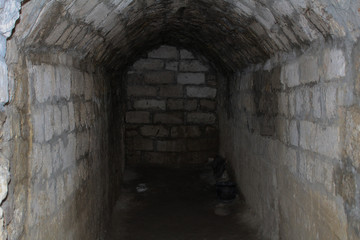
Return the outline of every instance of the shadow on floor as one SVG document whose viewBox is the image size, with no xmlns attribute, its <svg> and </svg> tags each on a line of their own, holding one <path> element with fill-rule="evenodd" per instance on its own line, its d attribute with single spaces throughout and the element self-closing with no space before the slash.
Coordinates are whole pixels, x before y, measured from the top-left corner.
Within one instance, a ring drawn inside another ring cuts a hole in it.
<svg viewBox="0 0 360 240">
<path fill-rule="evenodd" d="M 228 240 L 251 240 L 260 239 L 255 222 L 250 212 L 242 201 L 237 199 L 230 203 L 221 203 L 217 200 L 212 173 L 208 171 L 176 169 L 151 168 L 132 170 L 127 170 L 121 196 L 117 202 L 107 235 L 106 240 Z M 141 183 L 145 183 L 147 188 L 144 192 L 138 193 L 136 188 Z"/>
</svg>

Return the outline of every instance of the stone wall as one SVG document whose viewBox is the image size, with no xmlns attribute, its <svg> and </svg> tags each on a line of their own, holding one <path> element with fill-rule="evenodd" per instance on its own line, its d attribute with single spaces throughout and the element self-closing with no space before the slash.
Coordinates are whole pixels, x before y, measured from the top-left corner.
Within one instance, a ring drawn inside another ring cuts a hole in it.
<svg viewBox="0 0 360 240">
<path fill-rule="evenodd" d="M 358 145 L 357 132 L 354 128 L 358 120 L 358 110 L 349 107 L 355 103 L 354 99 L 351 68 L 351 58 L 348 54 L 345 46 L 335 46 L 330 44 L 326 46 L 315 45 L 304 54 L 296 56 L 296 54 L 270 59 L 266 64 L 254 66 L 238 73 L 234 79 L 224 80 L 230 82 L 230 89 L 222 88 L 220 123 L 220 143 L 221 153 L 229 159 L 235 171 L 238 184 L 246 199 L 262 221 L 264 234 L 272 239 L 359 239 L 359 195 L 359 170 L 357 162 L 343 155 L 349 147 Z M 347 134 L 344 140 L 344 129 L 346 124 Z M 344 141 L 347 148 L 343 149 Z M 346 141 L 354 143 L 349 145 Z M 354 156 L 353 152 L 348 156 Z"/>
<path fill-rule="evenodd" d="M 109 142 L 108 100 L 109 82 L 102 70 L 94 67 L 91 63 L 81 62 L 75 58 L 65 54 L 59 54 L 55 55 L 42 53 L 24 55 L 9 43 L 10 49 L 8 59 L 10 71 L 19 86 L 15 88 L 22 95 L 14 94 L 14 102 L 20 101 L 23 105 L 21 115 L 12 113 L 7 124 L 11 124 L 9 136 L 14 132 L 22 137 L 23 144 L 15 135 L 14 143 L 8 142 L 7 145 L 14 154 L 10 156 L 12 179 L 10 184 L 9 199 L 5 203 L 6 220 L 10 239 L 99 239 L 109 213 L 110 205 L 109 198 L 109 167 Z M 13 62 L 12 54 L 18 54 L 18 60 Z M 12 108 L 16 108 L 17 104 L 12 104 Z"/>
<path fill-rule="evenodd" d="M 127 74 L 127 85 L 126 92 L 127 96 L 126 123 L 126 158 L 128 164 L 160 164 L 172 166 L 197 165 L 206 162 L 208 158 L 217 152 L 218 144 L 218 123 L 216 109 L 217 81 L 209 67 L 198 59 L 189 51 L 169 46 L 163 46 L 150 52 L 143 58 L 134 63 Z"/>
</svg>

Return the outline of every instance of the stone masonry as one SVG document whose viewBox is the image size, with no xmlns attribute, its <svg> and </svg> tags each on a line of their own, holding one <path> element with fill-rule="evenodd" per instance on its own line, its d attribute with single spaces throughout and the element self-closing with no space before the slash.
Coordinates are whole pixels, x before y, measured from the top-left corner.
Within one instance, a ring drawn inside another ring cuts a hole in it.
<svg viewBox="0 0 360 240">
<path fill-rule="evenodd" d="M 171 166 L 194 166 L 204 163 L 217 152 L 218 144 L 218 125 L 216 104 L 217 88 L 217 81 L 210 68 L 187 50 L 169 46 L 163 45 L 147 54 L 147 58 L 142 58 L 135 62 L 127 73 L 126 104 L 126 160 L 129 165 L 160 164 Z"/>
<path fill-rule="evenodd" d="M 271 239 L 360 240 L 360 42 L 360 2 L 356 0 L 190 0 L 1 0 L 0 8 L 0 239 L 21 240 L 76 239 L 102 240 L 104 226 L 121 188 L 122 172 L 125 166 L 125 149 L 128 164 L 162 164 L 167 166 L 198 165 L 218 151 L 231 162 L 239 189 L 261 222 L 264 236 Z M 206 65 L 190 53 L 207 58 Z"/>
</svg>

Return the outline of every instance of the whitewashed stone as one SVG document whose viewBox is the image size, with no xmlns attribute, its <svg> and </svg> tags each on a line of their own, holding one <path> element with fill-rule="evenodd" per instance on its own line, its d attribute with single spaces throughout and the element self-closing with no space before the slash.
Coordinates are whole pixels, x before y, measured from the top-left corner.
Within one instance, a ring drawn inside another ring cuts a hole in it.
<svg viewBox="0 0 360 240">
<path fill-rule="evenodd" d="M 281 78 L 281 82 L 285 85 L 289 87 L 294 87 L 299 85 L 300 84 L 299 73 L 299 66 L 298 62 L 293 62 L 295 63 L 288 64 L 283 67 L 282 68 Z"/>
<path fill-rule="evenodd" d="M 45 137 L 45 141 L 49 141 L 53 137 L 54 133 L 54 107 L 51 105 L 47 105 L 45 108 L 44 113 L 44 117 Z"/>
<path fill-rule="evenodd" d="M 0 104 L 4 104 L 4 103 L 8 102 L 9 98 L 9 87 L 8 72 L 6 63 L 2 61 L 0 61 Z"/>
<path fill-rule="evenodd" d="M 346 62 L 343 51 L 339 49 L 332 49 L 334 50 L 329 50 L 325 51 L 324 56 L 324 62 L 325 66 L 324 67 L 326 80 L 330 80 L 339 78 L 345 76 L 346 64 Z"/>
<path fill-rule="evenodd" d="M 35 109 L 32 113 L 33 122 L 34 140 L 39 143 L 44 142 L 45 138 L 44 125 L 45 125 L 44 112 L 42 109 Z"/>
<path fill-rule="evenodd" d="M 290 140 L 290 144 L 294 146 L 298 146 L 299 144 L 299 135 L 297 126 L 297 122 L 295 120 L 291 120 L 293 121 L 290 121 L 289 130 L 290 138 L 289 136 Z"/>
<path fill-rule="evenodd" d="M 334 86 L 329 86 L 326 90 L 325 100 L 326 104 L 326 115 L 329 119 L 333 118 L 337 116 L 337 88 Z"/>
</svg>

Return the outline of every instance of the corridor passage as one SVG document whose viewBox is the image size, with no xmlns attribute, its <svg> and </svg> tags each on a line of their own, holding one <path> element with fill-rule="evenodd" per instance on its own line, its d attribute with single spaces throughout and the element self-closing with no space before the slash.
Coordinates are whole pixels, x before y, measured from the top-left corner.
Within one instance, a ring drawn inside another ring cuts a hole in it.
<svg viewBox="0 0 360 240">
<path fill-rule="evenodd" d="M 155 168 L 149 168 L 132 171 L 128 171 L 125 175 L 126 181 L 123 186 L 122 193 L 117 203 L 113 214 L 112 221 L 106 240 L 223 240 L 242 239 L 247 240 L 260 239 L 255 228 L 256 225 L 250 213 L 239 198 L 230 203 L 221 203 L 217 200 L 215 187 L 211 178 L 211 172 L 194 170 Z M 137 192 L 136 187 L 144 183 L 146 184 L 147 190 L 141 193 Z"/>
</svg>

